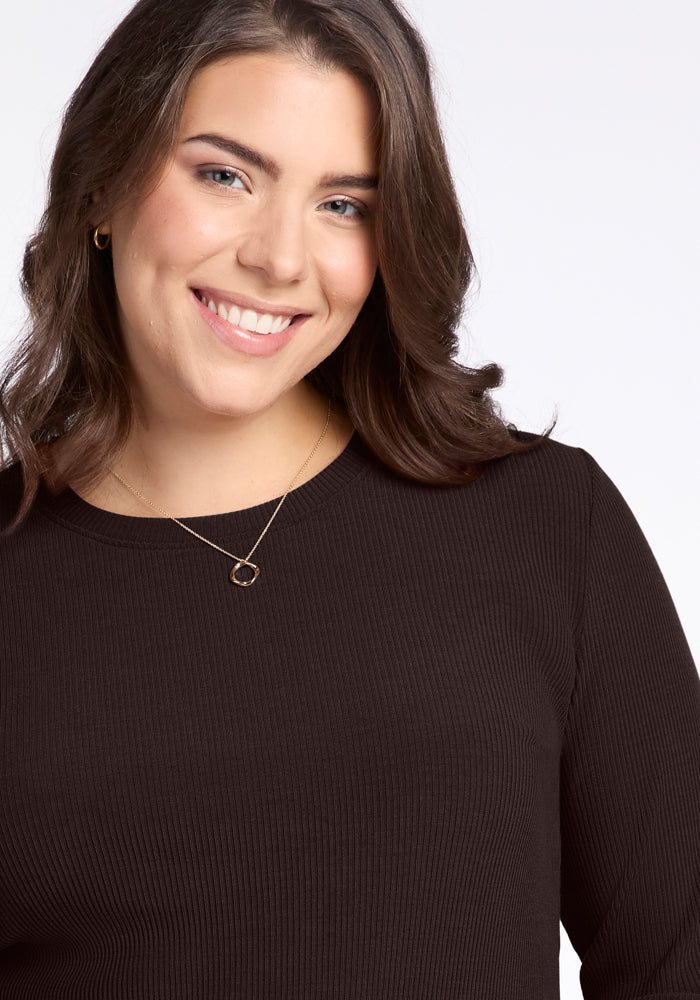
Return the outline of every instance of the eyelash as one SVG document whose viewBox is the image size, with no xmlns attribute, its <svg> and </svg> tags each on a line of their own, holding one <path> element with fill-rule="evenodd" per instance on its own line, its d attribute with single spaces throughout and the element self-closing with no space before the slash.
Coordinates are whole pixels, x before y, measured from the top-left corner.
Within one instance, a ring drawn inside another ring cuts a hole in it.
<svg viewBox="0 0 700 1000">
<path fill-rule="evenodd" d="M 198 175 L 204 180 L 206 180 L 218 187 L 232 187 L 232 185 L 222 184 L 214 180 L 210 175 L 215 174 L 229 174 L 231 178 L 239 180 L 247 187 L 244 175 L 239 171 L 232 168 L 215 167 L 203 167 L 198 170 Z"/>
<path fill-rule="evenodd" d="M 367 207 L 362 203 L 346 196 L 334 198 L 322 203 L 322 207 L 327 205 L 338 204 L 348 205 L 356 210 L 356 216 L 351 216 L 359 219 L 364 218 L 367 214 Z M 335 213 L 329 213 L 345 219 L 345 214 Z"/>
<path fill-rule="evenodd" d="M 219 188 L 230 188 L 240 190 L 240 188 L 234 188 L 234 184 L 224 184 L 216 180 L 210 175 L 217 174 L 225 174 L 230 176 L 233 181 L 237 179 L 248 189 L 245 177 L 241 172 L 233 168 L 213 167 L 203 167 L 198 170 L 198 176 L 204 180 Z M 361 202 L 347 196 L 330 199 L 322 203 L 321 207 L 334 204 L 348 205 L 355 209 L 356 215 L 348 216 L 336 212 L 330 213 L 342 219 L 347 218 L 364 219 L 368 213 L 367 207 Z"/>
</svg>

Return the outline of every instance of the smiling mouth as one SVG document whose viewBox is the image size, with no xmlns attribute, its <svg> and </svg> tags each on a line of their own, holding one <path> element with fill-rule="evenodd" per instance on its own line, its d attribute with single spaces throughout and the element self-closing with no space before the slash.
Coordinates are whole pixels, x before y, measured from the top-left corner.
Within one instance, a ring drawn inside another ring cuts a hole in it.
<svg viewBox="0 0 700 1000">
<path fill-rule="evenodd" d="M 248 332 L 263 335 L 283 332 L 296 320 L 300 318 L 305 314 L 298 314 L 291 316 L 287 314 L 263 313 L 248 308 L 243 309 L 235 305 L 228 305 L 223 302 L 218 302 L 213 298 L 208 297 L 206 293 L 198 289 L 192 289 L 195 295 L 211 312 L 235 326 Z"/>
</svg>

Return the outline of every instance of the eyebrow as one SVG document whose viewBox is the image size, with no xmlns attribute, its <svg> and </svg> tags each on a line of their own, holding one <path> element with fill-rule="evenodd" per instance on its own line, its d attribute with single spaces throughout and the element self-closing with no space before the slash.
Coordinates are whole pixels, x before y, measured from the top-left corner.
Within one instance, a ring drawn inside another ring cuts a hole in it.
<svg viewBox="0 0 700 1000">
<path fill-rule="evenodd" d="M 197 142 L 203 143 L 213 146 L 234 157 L 243 160 L 249 164 L 262 170 L 274 180 L 278 180 L 282 174 L 282 170 L 276 162 L 257 151 L 235 140 L 216 133 L 207 133 L 193 136 L 185 139 L 182 145 Z M 328 189 L 335 187 L 349 187 L 368 191 L 378 188 L 378 179 L 376 175 L 366 174 L 342 174 L 336 175 L 326 174 L 320 179 L 319 186 Z"/>
</svg>

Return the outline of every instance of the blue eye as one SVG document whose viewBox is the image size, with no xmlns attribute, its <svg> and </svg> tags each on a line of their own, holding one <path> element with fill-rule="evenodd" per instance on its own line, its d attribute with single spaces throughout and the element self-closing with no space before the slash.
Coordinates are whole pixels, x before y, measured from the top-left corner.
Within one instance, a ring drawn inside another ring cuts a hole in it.
<svg viewBox="0 0 700 1000">
<path fill-rule="evenodd" d="M 361 217 L 365 214 L 360 206 L 349 200 L 340 198 L 324 203 L 323 208 L 328 208 L 331 214 L 338 215 L 342 217 Z"/>
<path fill-rule="evenodd" d="M 245 185 L 238 173 L 229 169 L 221 168 L 211 168 L 203 171 L 203 176 L 210 179 L 217 185 L 227 187 L 240 187 L 245 188 Z"/>
</svg>

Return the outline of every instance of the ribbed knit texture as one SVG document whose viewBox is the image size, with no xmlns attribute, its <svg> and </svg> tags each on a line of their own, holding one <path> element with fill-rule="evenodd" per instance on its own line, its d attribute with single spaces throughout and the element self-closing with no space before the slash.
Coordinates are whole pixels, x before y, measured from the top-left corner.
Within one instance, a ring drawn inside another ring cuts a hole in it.
<svg viewBox="0 0 700 1000">
<path fill-rule="evenodd" d="M 495 462 L 478 482 L 457 489 L 404 483 L 373 460 L 356 437 L 337 461 L 290 496 L 257 552 L 262 574 L 248 591 L 229 583 L 230 561 L 165 519 L 123 517 L 91 506 L 69 490 L 54 498 L 44 488 L 24 528 L 0 542 L 2 658 L 0 681 L 0 998 L 30 1000 L 553 1000 L 558 996 L 559 918 L 582 959 L 581 982 L 585 1000 L 700 1000 L 700 682 L 660 572 L 635 521 L 613 485 L 586 452 L 549 441 L 532 453 Z M 274 507 L 269 505 L 186 521 L 222 547 L 245 555 Z M 0 474 L 0 497 L 7 517 L 18 496 L 20 477 L 15 467 Z"/>
</svg>

